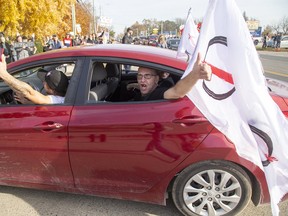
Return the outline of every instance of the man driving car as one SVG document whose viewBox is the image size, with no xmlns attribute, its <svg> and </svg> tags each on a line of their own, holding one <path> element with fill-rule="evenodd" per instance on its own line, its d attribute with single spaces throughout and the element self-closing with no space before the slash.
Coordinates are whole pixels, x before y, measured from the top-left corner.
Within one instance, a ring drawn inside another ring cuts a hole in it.
<svg viewBox="0 0 288 216">
<path fill-rule="evenodd" d="M 16 100 L 23 104 L 29 103 L 40 104 L 59 104 L 64 103 L 66 93 L 68 85 L 68 79 L 66 75 L 62 72 L 58 70 L 45 71 L 43 70 L 37 73 L 39 78 L 43 83 L 44 88 L 47 94 L 47 96 L 35 90 L 28 84 L 22 81 L 15 78 L 7 72 L 7 66 L 5 61 L 5 57 L 6 56 L 2 55 L 2 62 L 0 62 L 0 76 L 7 85 L 13 90 L 16 95 Z"/>
</svg>

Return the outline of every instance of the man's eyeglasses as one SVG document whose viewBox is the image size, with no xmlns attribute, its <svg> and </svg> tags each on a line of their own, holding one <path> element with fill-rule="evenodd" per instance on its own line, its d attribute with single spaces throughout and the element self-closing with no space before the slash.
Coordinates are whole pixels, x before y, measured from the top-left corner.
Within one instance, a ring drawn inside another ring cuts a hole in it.
<svg viewBox="0 0 288 216">
<path fill-rule="evenodd" d="M 140 80 L 144 77 L 144 79 L 151 79 L 153 75 L 154 76 L 158 76 L 157 75 L 149 74 L 143 74 L 145 75 L 141 74 L 137 74 L 137 79 Z"/>
</svg>

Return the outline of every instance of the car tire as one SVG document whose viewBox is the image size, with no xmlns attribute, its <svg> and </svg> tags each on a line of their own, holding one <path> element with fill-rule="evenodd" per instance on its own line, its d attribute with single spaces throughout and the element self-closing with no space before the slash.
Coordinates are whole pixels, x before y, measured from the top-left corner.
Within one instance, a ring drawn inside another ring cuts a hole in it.
<svg viewBox="0 0 288 216">
<path fill-rule="evenodd" d="M 172 197 L 175 205 L 182 214 L 189 216 L 204 215 L 208 216 L 213 215 L 223 215 L 221 216 L 235 215 L 244 210 L 251 198 L 252 192 L 250 179 L 246 172 L 242 168 L 235 164 L 227 161 L 205 161 L 190 166 L 183 170 L 175 179 L 172 189 Z"/>
</svg>

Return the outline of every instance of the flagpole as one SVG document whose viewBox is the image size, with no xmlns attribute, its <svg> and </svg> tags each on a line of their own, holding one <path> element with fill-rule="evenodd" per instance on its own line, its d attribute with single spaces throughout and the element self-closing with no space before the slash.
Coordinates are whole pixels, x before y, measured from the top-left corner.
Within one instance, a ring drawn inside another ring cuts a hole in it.
<svg viewBox="0 0 288 216">
<path fill-rule="evenodd" d="M 187 17 L 186 20 L 188 19 L 189 15 L 191 12 L 191 8 L 192 10 L 191 6 L 188 11 Z"/>
</svg>

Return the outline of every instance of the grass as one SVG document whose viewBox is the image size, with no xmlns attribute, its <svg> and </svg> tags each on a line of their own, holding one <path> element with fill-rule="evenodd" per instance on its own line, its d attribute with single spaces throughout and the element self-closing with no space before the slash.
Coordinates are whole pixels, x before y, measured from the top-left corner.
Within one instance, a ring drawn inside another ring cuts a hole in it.
<svg viewBox="0 0 288 216">
<path fill-rule="evenodd" d="M 257 45 L 256 48 L 256 50 L 261 51 L 266 51 L 281 52 L 288 52 L 288 49 L 286 49 L 282 48 L 277 50 L 274 48 L 270 47 L 262 48 L 262 44 L 261 46 Z"/>
</svg>

